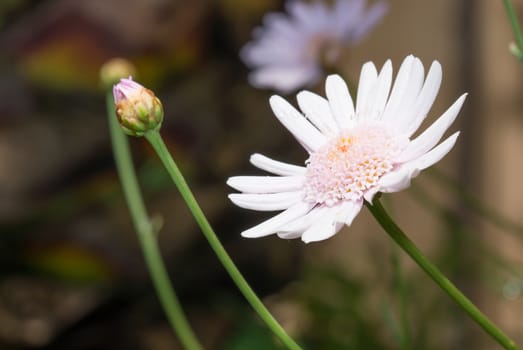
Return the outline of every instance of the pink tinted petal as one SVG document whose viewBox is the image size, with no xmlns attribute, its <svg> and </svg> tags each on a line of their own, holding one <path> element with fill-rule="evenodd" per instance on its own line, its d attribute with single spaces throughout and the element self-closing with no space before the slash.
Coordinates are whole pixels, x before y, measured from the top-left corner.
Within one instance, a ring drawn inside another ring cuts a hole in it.
<svg viewBox="0 0 523 350">
<path fill-rule="evenodd" d="M 384 65 L 378 76 L 378 78 L 371 89 L 370 98 L 366 98 L 366 106 L 362 108 L 367 111 L 368 114 L 367 119 L 375 120 L 380 119 L 383 112 L 385 108 L 389 94 L 392 82 L 392 64 L 390 60 L 387 60 Z"/>
<path fill-rule="evenodd" d="M 263 155 L 257 153 L 250 156 L 250 160 L 251 164 L 262 170 L 264 170 L 274 174 L 283 176 L 304 175 L 306 171 L 306 168 L 301 166 L 293 165 L 278 161 L 272 159 Z"/>
<path fill-rule="evenodd" d="M 364 119 L 368 115 L 368 111 L 363 109 L 367 104 L 367 100 L 371 98 L 370 93 L 371 89 L 375 84 L 378 78 L 378 74 L 376 68 L 372 62 L 368 62 L 363 65 L 361 70 L 358 88 L 357 94 L 356 105 L 356 111 L 357 119 L 360 120 Z"/>
<path fill-rule="evenodd" d="M 383 115 L 381 119 L 384 122 L 392 124 L 394 123 L 394 119 L 397 115 L 397 112 L 402 100 L 405 93 L 408 88 L 408 84 L 410 79 L 412 70 L 413 70 L 414 56 L 410 55 L 405 58 L 400 67 L 394 83 L 392 89 L 391 94 L 388 101 Z"/>
<path fill-rule="evenodd" d="M 260 224 L 242 232 L 241 235 L 247 238 L 256 238 L 265 236 L 273 234 L 279 231 L 280 228 L 286 224 L 308 213 L 314 205 L 309 203 L 299 202 L 277 215 L 265 221 Z"/>
<path fill-rule="evenodd" d="M 300 238 L 303 233 L 303 231 L 281 231 L 283 232 L 278 232 L 276 233 L 279 238 L 284 239 L 293 239 Z"/>
<path fill-rule="evenodd" d="M 414 107 L 412 115 L 410 119 L 412 121 L 407 121 L 406 124 L 405 131 L 406 135 L 410 137 L 420 126 L 433 104 L 438 94 L 442 78 L 442 72 L 441 65 L 435 60 L 432 64 L 423 87 L 418 97 L 418 101 Z"/>
<path fill-rule="evenodd" d="M 363 201 L 344 201 L 339 205 L 331 207 L 322 207 L 324 208 L 320 216 L 313 221 L 312 225 L 303 232 L 302 239 L 305 243 L 308 243 L 328 239 L 341 230 L 345 224 L 350 225 L 355 217 L 361 211 Z"/>
<path fill-rule="evenodd" d="M 243 208 L 248 209 L 262 211 L 274 211 L 287 209 L 294 204 L 300 201 L 302 196 L 301 191 L 297 191 L 295 192 L 265 193 L 261 194 L 257 193 L 239 193 L 229 194 L 229 199 L 236 205 Z"/>
<path fill-rule="evenodd" d="M 411 179 L 415 177 L 419 174 L 419 169 L 414 168 L 404 165 L 397 170 L 386 175 L 381 178 L 378 185 L 379 191 L 387 193 L 397 192 L 405 189 L 409 187 L 411 182 Z"/>
<path fill-rule="evenodd" d="M 326 93 L 330 106 L 332 114 L 337 124 L 340 129 L 348 129 L 354 125 L 354 106 L 346 82 L 338 75 L 329 75 L 326 80 Z"/>
<path fill-rule="evenodd" d="M 414 107 L 417 101 L 424 83 L 424 69 L 423 65 L 419 59 L 415 57 L 413 62 L 411 74 L 403 96 L 397 110 L 397 114 L 392 121 L 396 129 L 400 131 L 404 131 L 408 128 L 414 114 L 415 114 L 415 109 Z"/>
<path fill-rule="evenodd" d="M 122 90 L 115 85 L 113 87 L 113 94 L 114 102 L 117 104 L 121 102 L 121 101 L 125 99 L 125 96 Z"/>
<path fill-rule="evenodd" d="M 379 187 L 374 187 L 366 192 L 363 197 L 368 203 L 372 204 L 374 196 L 380 191 Z"/>
<path fill-rule="evenodd" d="M 303 216 L 293 221 L 288 223 L 278 232 L 278 236 L 284 238 L 293 238 L 298 237 L 302 235 L 304 231 L 308 229 L 312 225 L 330 209 L 325 206 L 317 206 L 310 211 L 310 212 Z M 299 234 L 297 237 L 295 234 Z"/>
<path fill-rule="evenodd" d="M 294 136 L 305 148 L 308 151 L 314 151 L 321 147 L 327 140 L 325 136 L 310 124 L 308 120 L 291 105 L 285 100 L 279 96 L 273 95 L 269 100 L 271 108 L 276 116 L 280 121 Z"/>
<path fill-rule="evenodd" d="M 308 91 L 303 91 L 297 94 L 297 100 L 300 108 L 308 119 L 326 136 L 331 137 L 337 134 L 339 130 L 338 126 L 331 113 L 330 106 L 327 100 L 320 96 Z"/>
<path fill-rule="evenodd" d="M 132 77 L 128 78 L 122 78 L 119 83 L 113 86 L 113 96 L 116 104 L 125 99 L 130 98 L 134 95 L 139 94 L 144 88 L 143 86 L 136 82 L 132 80 Z"/>
<path fill-rule="evenodd" d="M 410 180 L 418 175 L 423 170 L 438 162 L 440 160 L 452 149 L 460 132 L 456 132 L 429 152 L 414 160 L 406 163 L 402 165 L 395 171 L 385 175 L 381 178 L 378 184 L 381 192 L 398 192 L 410 186 Z"/>
<path fill-rule="evenodd" d="M 338 213 L 336 220 L 341 223 L 343 223 L 349 226 L 351 225 L 354 219 L 361 210 L 363 204 L 363 200 L 359 199 L 361 200 L 355 201 L 347 201 L 343 202 L 342 207 Z"/>
<path fill-rule="evenodd" d="M 456 132 L 449 137 L 444 141 L 427 153 L 426 153 L 417 159 L 405 164 L 414 167 L 420 170 L 423 170 L 431 166 L 441 160 L 454 146 L 460 133 L 461 132 Z"/>
<path fill-rule="evenodd" d="M 235 176 L 228 179 L 226 183 L 231 187 L 239 191 L 246 193 L 273 193 L 295 191 L 301 189 L 303 185 L 304 177 L 302 176 L 277 176 L 279 177 L 271 176 Z"/>
<path fill-rule="evenodd" d="M 307 243 L 319 241 L 327 239 L 334 235 L 342 228 L 344 224 L 339 222 L 335 221 L 336 212 L 336 208 L 333 207 L 328 211 L 305 231 L 301 237 L 304 242 Z"/>
<path fill-rule="evenodd" d="M 455 120 L 463 104 L 467 94 L 464 94 L 437 120 L 421 134 L 411 142 L 399 157 L 398 162 L 406 162 L 419 157 L 427 152 L 431 149 L 438 143 L 445 132 Z"/>
</svg>

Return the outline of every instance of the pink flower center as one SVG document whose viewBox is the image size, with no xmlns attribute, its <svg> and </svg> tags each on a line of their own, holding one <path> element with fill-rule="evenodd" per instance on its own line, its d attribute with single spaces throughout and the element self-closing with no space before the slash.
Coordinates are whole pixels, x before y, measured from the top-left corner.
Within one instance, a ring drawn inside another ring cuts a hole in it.
<svg viewBox="0 0 523 350">
<path fill-rule="evenodd" d="M 345 200 L 359 200 L 365 192 L 377 186 L 378 180 L 385 174 L 391 171 L 395 164 L 395 160 L 403 148 L 401 139 L 382 126 L 374 124 L 362 124 L 350 130 L 344 131 L 336 138 L 327 143 L 309 157 L 307 162 L 306 179 L 304 187 L 304 200 L 309 202 L 325 204 L 331 206 Z"/>
</svg>

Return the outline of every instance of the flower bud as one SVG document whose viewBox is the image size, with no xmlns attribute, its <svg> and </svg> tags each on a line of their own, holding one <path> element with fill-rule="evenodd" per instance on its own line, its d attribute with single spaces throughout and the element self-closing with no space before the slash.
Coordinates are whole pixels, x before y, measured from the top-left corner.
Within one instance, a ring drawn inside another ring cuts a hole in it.
<svg viewBox="0 0 523 350">
<path fill-rule="evenodd" d="M 133 136 L 142 136 L 147 132 L 159 129 L 163 120 L 163 108 L 161 102 L 152 91 L 133 81 L 131 77 L 128 79 L 121 79 L 119 83 L 113 86 L 113 91 L 116 114 L 121 126 L 126 133 Z"/>
<path fill-rule="evenodd" d="M 100 79 L 102 84 L 104 88 L 110 89 L 113 85 L 118 83 L 121 78 L 132 76 L 136 75 L 136 70 L 133 64 L 129 61 L 125 59 L 121 58 L 113 58 L 103 64 L 100 70 Z"/>
</svg>

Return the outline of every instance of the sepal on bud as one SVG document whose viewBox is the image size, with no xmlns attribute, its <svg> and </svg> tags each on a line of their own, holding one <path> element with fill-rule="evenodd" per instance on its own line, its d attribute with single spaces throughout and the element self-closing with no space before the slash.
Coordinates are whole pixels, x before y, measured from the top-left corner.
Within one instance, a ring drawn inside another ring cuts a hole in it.
<svg viewBox="0 0 523 350">
<path fill-rule="evenodd" d="M 120 82 L 113 87 L 113 93 L 115 104 L 115 110 L 120 124 L 125 132 L 132 136 L 141 136 L 150 131 L 159 130 L 163 119 L 163 108 L 161 102 L 152 91 L 133 81 L 131 77 L 127 79 L 121 79 Z"/>
</svg>

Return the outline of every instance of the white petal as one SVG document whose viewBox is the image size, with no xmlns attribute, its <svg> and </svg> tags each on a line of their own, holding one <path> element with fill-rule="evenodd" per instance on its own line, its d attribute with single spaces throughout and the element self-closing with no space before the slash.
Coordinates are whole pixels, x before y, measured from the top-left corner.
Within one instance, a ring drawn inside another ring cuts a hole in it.
<svg viewBox="0 0 523 350">
<path fill-rule="evenodd" d="M 314 204 L 303 202 L 299 202 L 277 215 L 249 229 L 242 232 L 241 235 L 248 238 L 256 238 L 265 236 L 276 233 L 282 226 L 306 214 L 314 205 Z"/>
<path fill-rule="evenodd" d="M 297 100 L 300 108 L 308 119 L 325 135 L 330 137 L 336 135 L 339 129 L 332 115 L 328 101 L 322 97 L 309 91 L 303 91 L 297 94 Z"/>
<path fill-rule="evenodd" d="M 227 180 L 227 185 L 239 191 L 246 193 L 273 193 L 295 191 L 302 188 L 304 180 L 304 176 L 280 176 L 276 177 L 272 176 L 237 176 L 231 177 Z"/>
<path fill-rule="evenodd" d="M 408 128 L 413 116 L 415 113 L 415 105 L 423 85 L 424 79 L 424 69 L 423 65 L 419 59 L 415 57 L 413 62 L 412 69 L 408 84 L 403 95 L 400 103 L 396 112 L 397 114 L 392 121 L 392 122 L 396 129 L 402 131 Z"/>
<path fill-rule="evenodd" d="M 397 192 L 410 187 L 411 179 L 415 177 L 419 174 L 419 170 L 405 165 L 394 171 L 385 175 L 379 180 L 378 184 L 380 192 L 388 193 Z"/>
<path fill-rule="evenodd" d="M 253 86 L 261 88 L 273 88 L 283 93 L 289 93 L 296 90 L 301 87 L 314 83 L 319 78 L 320 70 L 316 66 L 295 64 L 295 66 L 290 66 L 284 65 L 280 66 L 272 65 L 259 68 L 253 71 L 249 76 L 249 81 Z"/>
<path fill-rule="evenodd" d="M 330 207 L 323 206 L 318 209 L 319 214 L 311 218 L 307 224 L 310 225 L 303 233 L 302 240 L 306 243 L 328 239 L 338 232 L 345 224 L 350 225 L 355 217 L 361 211 L 363 200 L 356 201 L 358 202 L 345 201 L 336 206 Z M 304 227 L 295 227 L 299 229 Z"/>
<path fill-rule="evenodd" d="M 349 226 L 351 225 L 354 219 L 361 210 L 363 204 L 363 200 L 359 200 L 357 201 L 347 201 L 342 204 L 342 207 L 336 218 L 337 221 L 345 224 Z"/>
<path fill-rule="evenodd" d="M 280 231 L 283 232 L 299 231 L 303 232 L 315 222 L 320 217 L 325 214 L 325 212 L 329 210 L 329 207 L 321 205 L 315 207 L 306 215 L 286 224 L 286 225 L 282 227 Z"/>
<path fill-rule="evenodd" d="M 379 180 L 378 185 L 381 192 L 398 192 L 410 186 L 410 180 L 415 177 L 423 170 L 434 164 L 440 160 L 451 150 L 455 143 L 460 132 L 456 132 L 429 152 L 414 160 L 406 163 L 399 167 L 397 170 L 385 175 Z"/>
<path fill-rule="evenodd" d="M 279 238 L 286 239 L 295 239 L 301 237 L 303 233 L 303 231 L 281 231 L 283 232 L 278 232 L 276 233 Z"/>
<path fill-rule="evenodd" d="M 410 166 L 414 167 L 420 170 L 423 170 L 431 166 L 436 163 L 444 157 L 454 146 L 458 136 L 460 132 L 456 132 L 444 141 L 427 153 L 426 153 L 417 159 L 405 164 L 410 164 Z"/>
<path fill-rule="evenodd" d="M 285 176 L 304 175 L 306 171 L 306 167 L 297 166 L 274 160 L 258 153 L 251 155 L 250 160 L 251 164 L 262 170 L 264 170 L 277 175 Z"/>
<path fill-rule="evenodd" d="M 374 196 L 380 191 L 380 189 L 379 187 L 375 187 L 371 189 L 364 193 L 364 198 L 368 203 L 372 204 Z"/>
<path fill-rule="evenodd" d="M 390 97 L 385 108 L 384 113 L 382 117 L 382 121 L 387 122 L 393 122 L 393 120 L 396 116 L 396 112 L 408 87 L 414 60 L 414 56 L 410 55 L 405 58 L 400 67 L 393 86 Z"/>
<path fill-rule="evenodd" d="M 229 199 L 237 206 L 247 209 L 263 211 L 270 211 L 283 210 L 288 208 L 297 202 L 301 201 L 302 195 L 301 191 L 296 191 L 294 192 L 268 193 L 261 194 L 257 193 L 236 193 L 228 195 Z"/>
<path fill-rule="evenodd" d="M 357 94 L 356 105 L 356 114 L 358 119 L 365 119 L 365 112 L 364 108 L 366 107 L 367 101 L 370 97 L 370 93 L 371 89 L 375 84 L 377 80 L 378 74 L 376 68 L 372 62 L 368 62 L 363 65 L 361 70 L 358 88 Z"/>
<path fill-rule="evenodd" d="M 418 99 L 413 109 L 413 114 L 409 121 L 407 121 L 405 131 L 406 135 L 410 137 L 420 126 L 433 104 L 437 96 L 441 84 L 442 76 L 442 69 L 440 64 L 435 60 L 432 64 L 423 87 L 418 97 Z"/>
<path fill-rule="evenodd" d="M 302 235 L 304 231 L 308 229 L 312 225 L 330 209 L 325 206 L 315 206 L 309 213 L 290 222 L 281 227 L 280 231 L 278 232 L 278 236 L 285 239 L 296 238 Z"/>
<path fill-rule="evenodd" d="M 311 226 L 304 232 L 301 238 L 306 243 L 324 240 L 329 238 L 336 234 L 343 226 L 344 224 L 336 221 L 335 219 L 338 208 L 334 207 L 330 207 L 328 211 Z"/>
<path fill-rule="evenodd" d="M 348 129 L 354 125 L 354 106 L 346 82 L 338 75 L 329 75 L 326 80 L 326 93 L 333 116 L 340 129 Z"/>
<path fill-rule="evenodd" d="M 326 137 L 307 121 L 304 116 L 300 113 L 290 104 L 285 100 L 279 96 L 273 95 L 269 101 L 273 112 L 280 121 L 309 152 L 314 151 L 321 147 L 327 141 Z"/>
<path fill-rule="evenodd" d="M 397 162 L 403 163 L 419 157 L 427 152 L 431 149 L 438 143 L 445 132 L 455 120 L 465 100 L 466 94 L 464 94 L 439 118 L 434 123 L 415 139 L 411 141 L 407 147 L 402 153 L 397 160 Z"/>
<path fill-rule="evenodd" d="M 365 100 L 365 106 L 362 106 L 361 110 L 364 115 L 358 115 L 359 119 L 369 119 L 374 120 L 380 118 L 385 108 L 389 93 L 392 81 L 392 64 L 390 60 L 387 60 L 378 76 L 378 77 Z M 357 103 L 359 107 L 359 102 L 357 102 Z"/>
</svg>

